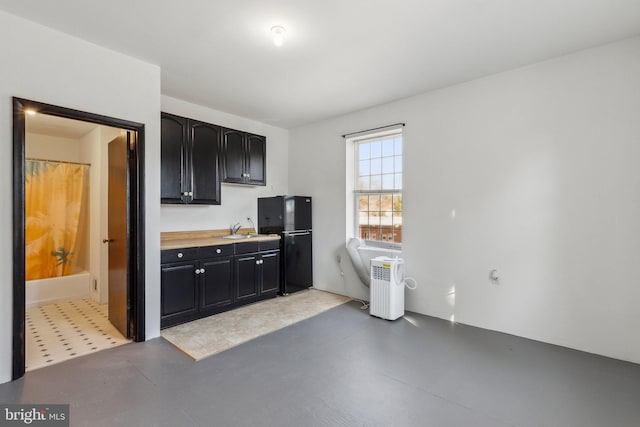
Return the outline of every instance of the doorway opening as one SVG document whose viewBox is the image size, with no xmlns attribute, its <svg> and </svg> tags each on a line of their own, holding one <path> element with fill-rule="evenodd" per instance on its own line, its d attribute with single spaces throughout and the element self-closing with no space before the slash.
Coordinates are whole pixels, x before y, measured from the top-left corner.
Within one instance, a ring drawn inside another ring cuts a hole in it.
<svg viewBox="0 0 640 427">
<path fill-rule="evenodd" d="M 144 125 L 127 121 L 22 99 L 14 98 L 13 157 L 14 202 L 13 341 L 13 380 L 30 370 L 133 340 L 144 341 L 144 168 Z"/>
</svg>

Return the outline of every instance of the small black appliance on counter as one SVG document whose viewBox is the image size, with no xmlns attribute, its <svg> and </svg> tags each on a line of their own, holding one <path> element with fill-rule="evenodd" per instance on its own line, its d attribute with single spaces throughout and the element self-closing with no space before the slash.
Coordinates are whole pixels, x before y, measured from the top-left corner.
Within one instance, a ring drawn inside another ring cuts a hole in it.
<svg viewBox="0 0 640 427">
<path fill-rule="evenodd" d="M 301 196 L 277 196 L 258 199 L 258 233 L 263 234 L 280 234 L 281 255 L 281 274 L 280 295 L 284 295 L 309 288 L 313 285 L 312 264 L 312 204 L 311 197 Z"/>
</svg>

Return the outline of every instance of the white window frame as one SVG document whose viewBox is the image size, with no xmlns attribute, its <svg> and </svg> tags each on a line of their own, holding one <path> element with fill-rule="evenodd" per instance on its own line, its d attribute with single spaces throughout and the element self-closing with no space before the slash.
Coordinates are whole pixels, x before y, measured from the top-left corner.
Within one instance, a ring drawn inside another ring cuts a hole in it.
<svg viewBox="0 0 640 427">
<path fill-rule="evenodd" d="M 358 164 L 358 143 L 373 142 L 377 140 L 383 140 L 398 135 L 402 138 L 403 150 L 402 156 L 403 158 L 402 162 L 404 165 L 404 136 L 401 128 L 396 128 L 381 132 L 368 134 L 348 139 L 351 153 L 347 157 L 348 164 L 347 166 L 352 172 L 352 185 L 350 186 L 351 200 L 351 209 L 352 215 L 347 215 L 352 217 L 352 230 L 347 237 L 355 237 L 360 238 L 359 220 L 358 216 L 359 208 L 359 196 L 365 194 L 403 194 L 403 185 L 401 189 L 383 190 L 358 190 L 359 175 Z M 395 249 L 402 249 L 402 243 L 390 242 L 382 239 L 382 235 L 379 240 L 374 240 L 364 239 L 367 245 Z M 404 223 L 404 209 L 402 209 L 402 217 Z M 382 234 L 382 227 L 378 230 Z M 395 233 L 392 230 L 392 239 Z M 404 179 L 404 172 L 402 176 Z"/>
</svg>

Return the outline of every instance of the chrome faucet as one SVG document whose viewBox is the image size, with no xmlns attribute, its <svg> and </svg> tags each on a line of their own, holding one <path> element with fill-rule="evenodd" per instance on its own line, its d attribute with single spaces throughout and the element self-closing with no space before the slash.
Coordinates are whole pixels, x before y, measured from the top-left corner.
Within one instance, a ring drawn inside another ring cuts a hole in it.
<svg viewBox="0 0 640 427">
<path fill-rule="evenodd" d="M 257 228 L 255 227 L 255 223 L 253 221 L 250 217 L 247 217 L 247 222 L 248 220 L 251 225 L 255 234 L 257 234 Z"/>
<path fill-rule="evenodd" d="M 231 234 L 235 236 L 241 227 L 241 223 L 239 222 L 235 224 L 231 227 Z"/>
</svg>

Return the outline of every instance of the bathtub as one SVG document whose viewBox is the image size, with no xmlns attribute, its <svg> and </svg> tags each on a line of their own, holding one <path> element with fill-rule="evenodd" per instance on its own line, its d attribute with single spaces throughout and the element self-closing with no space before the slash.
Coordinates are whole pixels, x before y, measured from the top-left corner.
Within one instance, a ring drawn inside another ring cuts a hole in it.
<svg viewBox="0 0 640 427">
<path fill-rule="evenodd" d="M 25 291 L 26 307 L 37 306 L 62 300 L 77 299 L 87 298 L 91 297 L 91 278 L 90 273 L 86 271 L 82 271 L 72 275 L 52 278 L 33 280 L 26 282 Z"/>
<path fill-rule="evenodd" d="M 347 244 L 347 251 L 358 275 L 361 281 L 367 286 L 369 286 L 370 280 L 370 263 L 371 259 L 381 256 L 394 257 L 400 257 L 403 253 L 399 250 L 384 244 L 385 243 L 368 245 L 363 241 L 353 237 Z"/>
</svg>

